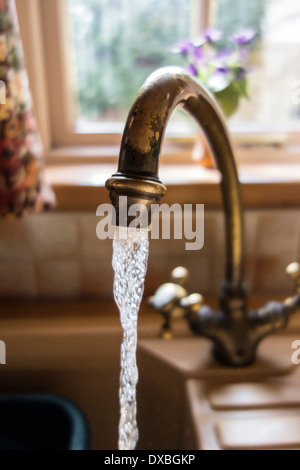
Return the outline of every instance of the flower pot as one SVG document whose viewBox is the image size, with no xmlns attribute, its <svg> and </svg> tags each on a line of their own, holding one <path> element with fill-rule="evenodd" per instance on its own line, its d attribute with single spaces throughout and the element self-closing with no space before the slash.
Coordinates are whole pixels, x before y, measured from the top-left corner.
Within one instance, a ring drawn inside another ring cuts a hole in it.
<svg viewBox="0 0 300 470">
<path fill-rule="evenodd" d="M 192 153 L 192 159 L 198 163 L 201 166 L 208 169 L 216 169 L 215 159 L 205 136 L 201 130 L 196 134 L 195 142 Z"/>
</svg>

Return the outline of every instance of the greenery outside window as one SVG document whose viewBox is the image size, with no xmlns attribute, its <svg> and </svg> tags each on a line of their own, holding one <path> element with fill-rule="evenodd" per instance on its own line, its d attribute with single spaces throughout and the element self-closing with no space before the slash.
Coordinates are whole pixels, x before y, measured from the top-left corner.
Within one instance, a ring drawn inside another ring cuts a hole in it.
<svg viewBox="0 0 300 470">
<path fill-rule="evenodd" d="M 148 75 L 159 67 L 167 65 L 184 65 L 183 58 L 170 52 L 173 44 L 189 37 L 197 37 L 208 27 L 215 27 L 229 35 L 240 29 L 250 27 L 255 29 L 258 35 L 256 45 L 251 54 L 250 89 L 250 101 L 244 100 L 238 111 L 228 122 L 233 135 L 251 136 L 259 134 L 271 136 L 271 142 L 300 142 L 300 105 L 295 100 L 296 85 L 300 78 L 300 38 L 298 31 L 300 16 L 300 5 L 298 0 L 194 0 L 139 0 L 25 0 L 17 0 L 24 44 L 28 51 L 31 82 L 35 84 L 37 114 L 42 122 L 42 134 L 48 145 L 49 154 L 64 152 L 71 155 L 105 156 L 108 161 L 116 151 L 108 149 L 119 145 L 126 115 L 136 93 Z M 169 128 L 169 143 L 175 137 L 187 137 L 194 132 L 191 121 L 178 111 L 172 119 Z"/>
</svg>

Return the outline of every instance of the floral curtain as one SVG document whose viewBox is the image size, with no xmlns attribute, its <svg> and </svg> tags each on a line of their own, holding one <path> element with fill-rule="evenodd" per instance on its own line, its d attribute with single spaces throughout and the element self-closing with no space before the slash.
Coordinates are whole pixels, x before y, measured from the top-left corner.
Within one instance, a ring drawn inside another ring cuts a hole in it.
<svg viewBox="0 0 300 470">
<path fill-rule="evenodd" d="M 0 216 L 6 216 L 12 214 L 19 216 L 27 212 L 43 210 L 51 207 L 54 201 L 54 196 L 51 190 L 45 183 L 43 179 L 43 149 L 32 108 L 32 102 L 24 59 L 15 4 L 15 0 L 0 0 Z"/>
</svg>

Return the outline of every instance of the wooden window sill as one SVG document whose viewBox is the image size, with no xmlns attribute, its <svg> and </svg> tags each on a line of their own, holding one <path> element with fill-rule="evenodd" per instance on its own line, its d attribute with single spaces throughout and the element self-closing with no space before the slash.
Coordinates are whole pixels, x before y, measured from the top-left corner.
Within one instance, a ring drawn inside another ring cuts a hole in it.
<svg viewBox="0 0 300 470">
<path fill-rule="evenodd" d="M 86 328 L 91 331 L 91 324 L 95 326 L 111 328 L 115 325 L 119 331 L 120 327 L 117 308 L 113 300 L 96 299 L 94 300 L 60 301 L 54 300 L 50 302 L 41 300 L 37 301 L 2 300 L 3 308 L 0 319 L 1 331 L 5 329 L 16 331 L 16 329 L 22 331 L 28 327 L 33 330 L 37 328 L 40 332 L 41 321 L 45 332 L 47 323 L 48 327 L 48 331 L 58 328 L 65 327 L 74 328 L 79 327 L 81 332 Z M 148 303 L 144 300 L 141 305 L 139 321 L 139 335 L 145 327 L 144 334 L 148 332 L 148 335 L 157 336 L 161 322 L 161 318 L 150 308 Z M 292 316 L 287 327 L 283 333 L 286 334 L 295 334 L 300 333 L 300 312 Z M 249 308 L 256 309 L 264 305 L 270 301 L 270 296 L 266 295 L 252 296 L 249 300 Z M 179 322 L 174 325 L 174 332 L 181 335 L 184 333 L 191 334 L 187 327 L 186 322 Z M 216 309 L 218 306 L 218 300 L 214 297 L 208 297 L 206 300 L 207 304 Z M 271 300 L 284 301 L 284 297 L 277 296 Z"/>
<path fill-rule="evenodd" d="M 269 208 L 300 207 L 300 162 L 286 163 L 240 163 L 239 168 L 239 175 L 242 186 L 242 195 L 245 208 Z M 73 211 L 88 210 L 95 211 L 100 203 L 109 202 L 108 193 L 105 187 L 105 182 L 116 170 L 116 164 L 77 164 L 48 166 L 46 170 L 46 179 L 54 188 L 57 198 L 57 211 Z M 220 175 L 217 170 L 205 169 L 196 164 L 180 165 L 166 165 L 162 164 L 160 170 L 160 178 L 168 188 L 167 193 L 163 200 L 170 205 L 176 202 L 193 204 L 200 203 L 205 204 L 206 209 L 221 209 L 222 201 L 219 183 Z"/>
</svg>

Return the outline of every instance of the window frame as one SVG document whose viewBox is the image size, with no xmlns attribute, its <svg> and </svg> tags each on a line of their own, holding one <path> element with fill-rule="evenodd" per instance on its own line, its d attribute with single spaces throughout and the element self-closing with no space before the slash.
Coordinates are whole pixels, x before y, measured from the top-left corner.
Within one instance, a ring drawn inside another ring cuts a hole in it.
<svg viewBox="0 0 300 470">
<path fill-rule="evenodd" d="M 114 130 L 101 132 L 81 133 L 76 133 L 73 128 L 70 112 L 71 106 L 68 88 L 68 74 L 66 64 L 66 56 L 64 48 L 63 33 L 64 16 L 62 0 L 16 0 L 19 20 L 36 115 L 44 144 L 47 163 L 67 163 L 112 162 L 116 161 L 121 140 L 122 126 L 116 124 Z M 237 147 L 246 143 L 249 149 L 242 149 L 243 160 L 251 161 L 250 157 L 245 157 L 251 151 L 251 136 L 256 136 L 252 143 L 257 142 L 257 136 L 263 136 L 266 132 L 273 136 L 273 144 L 281 144 L 286 156 L 287 148 L 300 145 L 300 124 L 282 131 L 268 128 L 262 128 L 261 124 L 252 125 L 252 129 L 244 130 L 236 126 L 229 125 L 232 138 Z M 188 153 L 190 158 L 191 150 L 194 137 L 183 132 L 177 137 L 171 134 L 166 140 L 165 153 L 169 153 L 169 163 L 183 163 Z M 191 29 L 193 34 L 197 34 L 197 24 L 200 30 L 208 25 L 211 12 L 211 7 L 216 1 L 202 0 L 192 0 L 194 12 L 191 19 Z M 293 162 L 300 159 L 292 153 L 291 158 Z M 277 155 L 276 160 L 280 158 L 278 152 L 272 153 Z M 236 151 L 237 159 L 239 159 L 239 151 Z"/>
</svg>

